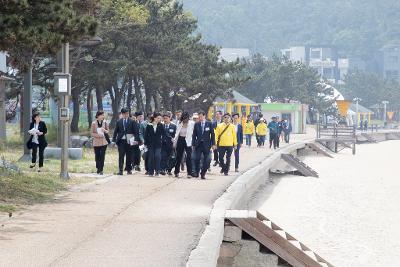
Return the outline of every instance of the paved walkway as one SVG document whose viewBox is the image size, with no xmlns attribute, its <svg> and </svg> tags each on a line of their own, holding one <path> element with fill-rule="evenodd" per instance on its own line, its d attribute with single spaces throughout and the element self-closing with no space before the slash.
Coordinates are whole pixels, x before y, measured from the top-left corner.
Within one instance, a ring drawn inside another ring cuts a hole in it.
<svg viewBox="0 0 400 267">
<path fill-rule="evenodd" d="M 84 185 L 67 192 L 54 203 L 33 206 L 22 212 L 18 212 L 10 219 L 0 218 L 0 266 L 184 266 L 192 250 L 196 245 L 206 225 L 213 203 L 237 177 L 238 175 L 220 176 L 218 169 L 214 168 L 206 180 L 167 177 L 151 178 L 138 174 L 127 176 L 106 178 L 106 182 L 89 185 Z M 246 170 L 256 165 L 273 152 L 267 148 L 260 149 L 254 148 L 243 148 L 241 152 L 241 171 Z M 302 140 L 314 137 L 314 131 L 306 135 L 293 136 L 293 140 Z"/>
</svg>

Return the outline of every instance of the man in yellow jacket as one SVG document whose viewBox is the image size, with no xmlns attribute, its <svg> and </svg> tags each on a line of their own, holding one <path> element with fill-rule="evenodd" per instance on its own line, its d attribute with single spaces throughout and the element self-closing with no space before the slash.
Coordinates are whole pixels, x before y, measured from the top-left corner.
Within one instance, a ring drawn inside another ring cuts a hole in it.
<svg viewBox="0 0 400 267">
<path fill-rule="evenodd" d="M 219 162 L 221 167 L 221 173 L 224 173 L 224 175 L 228 175 L 231 160 L 231 156 L 233 152 L 237 145 L 237 137 L 235 127 L 231 122 L 231 115 L 227 113 L 223 117 L 223 123 L 219 124 L 215 130 L 215 142 L 217 146 L 219 158 Z M 226 162 L 224 159 L 226 154 Z"/>
<path fill-rule="evenodd" d="M 251 145 L 252 136 L 253 136 L 255 132 L 255 126 L 253 121 L 250 115 L 247 117 L 247 121 L 244 124 L 244 134 L 246 138 L 246 144 L 249 148 Z"/>
<path fill-rule="evenodd" d="M 265 142 L 265 140 L 267 133 L 267 124 L 266 124 L 264 119 L 262 117 L 259 122 L 256 128 L 256 132 L 258 137 L 258 147 L 264 146 Z"/>
</svg>

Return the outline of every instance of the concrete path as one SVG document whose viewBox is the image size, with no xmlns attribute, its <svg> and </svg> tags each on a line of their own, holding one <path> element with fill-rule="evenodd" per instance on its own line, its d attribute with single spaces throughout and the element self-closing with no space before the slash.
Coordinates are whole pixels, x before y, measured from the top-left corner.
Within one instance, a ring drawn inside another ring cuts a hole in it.
<svg viewBox="0 0 400 267">
<path fill-rule="evenodd" d="M 213 203 L 238 176 L 233 173 L 229 176 L 219 176 L 219 169 L 214 168 L 206 180 L 166 177 L 150 178 L 138 173 L 130 176 L 111 177 L 97 184 L 84 185 L 67 192 L 54 203 L 33 206 L 21 212 L 16 213 L 11 219 L 0 218 L 0 266 L 184 266 L 191 252 L 195 247 L 206 225 Z M 243 148 L 241 152 L 241 170 L 244 171 L 256 165 L 273 152 L 267 148 L 254 148 Z M 293 136 L 293 140 L 302 140 L 314 137 L 314 131 L 306 135 Z"/>
</svg>

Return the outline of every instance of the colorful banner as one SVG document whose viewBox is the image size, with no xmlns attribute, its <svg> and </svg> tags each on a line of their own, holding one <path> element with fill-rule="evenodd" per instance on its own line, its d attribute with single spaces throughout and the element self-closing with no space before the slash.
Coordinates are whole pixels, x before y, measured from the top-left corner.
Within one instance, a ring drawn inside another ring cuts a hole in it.
<svg viewBox="0 0 400 267">
<path fill-rule="evenodd" d="M 393 121 L 392 120 L 394 116 L 394 112 L 393 111 L 389 111 L 388 113 L 387 111 L 387 117 L 389 121 Z"/>
<path fill-rule="evenodd" d="M 347 115 L 348 110 L 352 103 L 352 101 L 348 100 L 336 100 L 337 108 L 338 106 L 339 113 L 342 117 L 346 117 Z"/>
</svg>

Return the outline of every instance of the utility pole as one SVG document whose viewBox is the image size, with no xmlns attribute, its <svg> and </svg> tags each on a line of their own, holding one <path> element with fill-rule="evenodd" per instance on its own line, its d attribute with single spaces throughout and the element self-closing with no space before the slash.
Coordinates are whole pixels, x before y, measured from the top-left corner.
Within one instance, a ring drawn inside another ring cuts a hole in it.
<svg viewBox="0 0 400 267">
<path fill-rule="evenodd" d="M 55 73 L 55 80 L 56 90 L 60 97 L 60 111 L 59 118 L 60 116 L 61 136 L 61 168 L 60 177 L 63 179 L 69 179 L 68 165 L 69 155 L 69 99 L 71 91 L 71 78 L 69 72 L 69 43 L 64 43 L 62 49 L 62 56 L 63 60 L 62 73 Z"/>
<path fill-rule="evenodd" d="M 384 106 L 384 119 L 383 117 L 384 122 L 384 126 L 386 129 L 387 123 L 387 110 L 386 112 L 387 108 L 387 104 L 389 104 L 389 101 L 382 101 L 382 103 Z"/>
<path fill-rule="evenodd" d="M 356 102 L 356 122 L 355 126 L 356 125 L 355 129 L 357 129 L 359 124 L 359 102 L 363 100 L 359 98 L 354 98 L 353 101 Z"/>
</svg>

